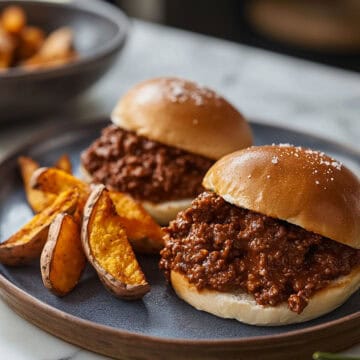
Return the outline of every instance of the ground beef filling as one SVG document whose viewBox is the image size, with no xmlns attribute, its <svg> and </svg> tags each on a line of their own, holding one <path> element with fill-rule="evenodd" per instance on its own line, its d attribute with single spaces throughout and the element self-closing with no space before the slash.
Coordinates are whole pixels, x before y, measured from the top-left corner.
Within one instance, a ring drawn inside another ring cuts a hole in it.
<svg viewBox="0 0 360 360">
<path fill-rule="evenodd" d="M 112 125 L 104 129 L 100 138 L 95 141 L 81 156 L 82 164 L 87 171 L 92 175 L 94 182 L 102 183 L 115 190 L 125 192 L 140 200 L 146 200 L 156 203 L 173 200 L 177 200 L 195 197 L 204 190 L 201 185 L 202 179 L 206 172 L 214 161 L 198 155 L 192 154 L 183 150 L 153 141 L 129 131 L 124 130 Z"/>
<path fill-rule="evenodd" d="M 214 193 L 204 192 L 196 199 L 188 210 L 181 212 L 166 230 L 166 247 L 162 250 L 160 266 L 169 278 L 171 269 L 180 272 L 200 290 L 206 288 L 226 292 L 240 289 L 254 296 L 258 304 L 274 306 L 286 301 L 290 310 L 300 314 L 306 306 L 310 297 L 318 290 L 324 287 L 332 280 L 342 275 L 349 274 L 353 268 L 360 265 L 360 251 L 307 231 L 295 225 L 231 205 Z"/>
</svg>

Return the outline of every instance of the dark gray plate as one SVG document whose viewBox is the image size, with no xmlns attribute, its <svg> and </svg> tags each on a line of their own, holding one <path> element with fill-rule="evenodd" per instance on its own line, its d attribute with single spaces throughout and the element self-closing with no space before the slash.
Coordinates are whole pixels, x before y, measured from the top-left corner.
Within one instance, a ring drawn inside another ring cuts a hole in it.
<svg viewBox="0 0 360 360">
<path fill-rule="evenodd" d="M 173 291 L 166 283 L 163 276 L 158 269 L 157 258 L 142 256 L 139 260 L 152 287 L 151 292 L 140 301 L 128 302 L 116 299 L 105 290 L 92 269 L 87 269 L 78 287 L 69 295 L 60 299 L 48 292 L 42 284 L 38 262 L 29 267 L 12 268 L 0 266 L 0 273 L 17 287 L 48 305 L 80 318 L 133 333 L 171 339 L 237 339 L 288 333 L 295 330 L 305 329 L 345 317 L 348 315 L 360 312 L 360 292 L 356 293 L 341 307 L 329 314 L 320 318 L 303 324 L 280 327 L 262 327 L 248 326 L 232 320 L 225 320 L 196 310 L 176 297 Z M 106 118 L 97 122 L 69 128 L 58 128 L 44 134 L 30 145 L 24 147 L 0 164 L 0 242 L 13 233 L 25 222 L 31 218 L 32 214 L 26 203 L 16 161 L 17 155 L 29 155 L 45 165 L 51 164 L 64 152 L 69 154 L 77 173 L 79 162 L 79 155 L 99 134 L 100 130 L 109 122 Z M 256 144 L 287 143 L 315 148 L 331 154 L 345 163 L 357 172 L 360 168 L 360 157 L 357 152 L 337 144 L 316 137 L 277 127 L 252 122 Z"/>
</svg>

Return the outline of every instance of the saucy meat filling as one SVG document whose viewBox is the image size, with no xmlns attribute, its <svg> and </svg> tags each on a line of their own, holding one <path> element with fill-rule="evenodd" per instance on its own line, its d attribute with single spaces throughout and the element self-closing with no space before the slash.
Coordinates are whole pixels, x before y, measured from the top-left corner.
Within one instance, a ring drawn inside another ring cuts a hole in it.
<svg viewBox="0 0 360 360">
<path fill-rule="evenodd" d="M 286 301 L 290 310 L 300 314 L 308 303 L 309 299 L 315 292 L 324 287 L 332 280 L 350 273 L 353 268 L 360 265 L 360 251 L 308 231 L 298 226 L 229 204 L 216 194 L 209 192 L 204 192 L 195 199 L 190 208 L 180 213 L 166 230 L 166 246 L 162 251 L 160 265 L 168 278 L 172 269 L 185 275 L 189 282 L 194 284 L 199 289 L 212 289 L 224 292 L 242 290 L 253 295 L 258 304 L 274 306 Z"/>
<path fill-rule="evenodd" d="M 92 175 L 94 183 L 102 183 L 115 190 L 125 192 L 140 200 L 146 200 L 156 203 L 166 201 L 193 198 L 204 190 L 201 185 L 202 179 L 206 172 L 214 161 L 210 159 L 184 151 L 180 149 L 162 144 L 137 135 L 133 132 L 124 130 L 112 125 L 103 130 L 101 137 L 94 142 L 88 149 L 83 152 L 81 158 L 83 167 Z"/>
</svg>

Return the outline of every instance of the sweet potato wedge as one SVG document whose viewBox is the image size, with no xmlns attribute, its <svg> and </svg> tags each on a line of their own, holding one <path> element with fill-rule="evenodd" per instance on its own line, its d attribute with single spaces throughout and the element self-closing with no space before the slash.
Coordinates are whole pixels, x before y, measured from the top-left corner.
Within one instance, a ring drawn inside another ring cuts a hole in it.
<svg viewBox="0 0 360 360">
<path fill-rule="evenodd" d="M 71 213 L 76 210 L 78 199 L 78 192 L 76 188 L 74 188 L 59 195 L 53 203 L 43 211 L 36 215 L 25 225 L 17 232 L 4 242 L 0 244 L 0 262 L 6 265 L 23 265 L 40 256 L 43 247 L 47 239 L 49 226 L 58 213 L 64 212 Z"/>
<path fill-rule="evenodd" d="M 64 191 L 74 187 L 78 188 L 79 192 L 82 193 L 88 194 L 90 190 L 90 186 L 84 182 L 72 175 L 60 169 L 43 167 L 36 170 L 33 175 L 30 182 L 30 186 L 35 189 L 54 194 L 59 194 Z"/>
<path fill-rule="evenodd" d="M 31 178 L 34 172 L 39 168 L 39 164 L 31 158 L 27 157 L 19 157 L 18 160 L 23 181 L 26 195 L 28 203 L 34 212 L 38 213 L 53 203 L 56 198 L 56 196 L 50 193 L 46 193 L 38 190 L 32 189 L 31 184 Z"/>
<path fill-rule="evenodd" d="M 69 156 L 66 154 L 62 154 L 64 155 L 61 155 L 54 165 L 55 168 L 62 170 L 68 173 L 68 174 L 72 174 L 72 165 Z"/>
<path fill-rule="evenodd" d="M 16 43 L 13 37 L 2 28 L 0 23 L 0 70 L 6 69 L 11 66 L 12 63 L 14 58 L 15 53 Z"/>
<path fill-rule="evenodd" d="M 160 227 L 145 210 L 143 207 L 129 196 L 123 193 L 110 191 L 109 194 L 114 204 L 122 225 L 125 229 L 130 242 L 136 252 L 145 253 L 158 253 L 163 246 L 163 233 Z M 81 193 L 81 198 L 87 198 L 90 191 L 90 186 L 84 182 L 75 177 L 53 168 L 41 168 L 35 172 L 31 180 L 32 186 L 36 189 L 40 189 L 45 192 L 57 194 L 72 187 L 78 187 Z"/>
<path fill-rule="evenodd" d="M 68 27 L 62 27 L 55 30 L 48 35 L 38 53 L 44 60 L 54 60 L 65 57 L 67 55 L 73 52 L 73 47 L 74 35 L 72 29 Z"/>
<path fill-rule="evenodd" d="M 84 212 L 81 235 L 82 243 L 86 256 L 97 272 L 100 279 L 108 290 L 116 296 L 120 298 L 131 300 L 143 297 L 151 288 L 148 284 L 127 238 L 126 232 L 121 223 L 121 219 L 117 213 L 108 192 L 102 184 L 94 187 L 85 205 Z"/>
<path fill-rule="evenodd" d="M 22 62 L 20 66 L 30 69 L 44 68 L 48 67 L 61 65 L 73 61 L 77 58 L 77 55 L 73 48 L 73 44 L 74 36 L 72 29 L 67 27 L 63 27 L 56 30 L 49 34 L 43 42 L 40 48 L 36 54 Z"/>
<path fill-rule="evenodd" d="M 14 34 L 19 34 L 26 24 L 27 21 L 25 12 L 24 11 L 20 6 L 12 5 L 14 6 L 9 6 L 4 9 L 1 15 L 1 24 L 4 29 L 8 32 Z"/>
<path fill-rule="evenodd" d="M 48 192 L 37 190 L 32 188 L 31 183 L 31 178 L 33 174 L 40 166 L 37 162 L 30 158 L 22 156 L 18 158 L 18 162 L 20 169 L 24 185 L 26 195 L 28 203 L 34 212 L 38 213 L 53 203 L 56 197 L 55 195 Z M 71 174 L 72 168 L 71 163 L 68 155 L 64 154 L 57 161 L 54 166 L 67 172 Z"/>
<path fill-rule="evenodd" d="M 35 55 L 27 60 L 24 61 L 20 63 L 20 66 L 24 69 L 31 71 L 32 70 L 44 69 L 53 67 L 57 67 L 68 64 L 69 63 L 74 61 L 78 59 L 77 53 L 73 51 L 53 59 L 48 59 L 38 54 Z"/>
<path fill-rule="evenodd" d="M 163 238 L 163 232 L 161 228 L 138 202 L 126 194 L 119 192 L 110 191 L 109 193 L 110 197 L 113 202 L 122 225 L 125 229 L 129 240 L 135 252 L 146 253 L 158 253 L 164 247 Z"/>
<path fill-rule="evenodd" d="M 35 189 L 54 194 L 59 194 L 64 191 L 68 190 L 72 188 L 77 188 L 79 192 L 79 196 L 78 207 L 74 215 L 76 221 L 80 223 L 82 218 L 83 208 L 90 192 L 90 186 L 84 182 L 72 175 L 62 170 L 54 168 L 38 168 L 34 173 L 32 177 L 30 186 Z"/>
<path fill-rule="evenodd" d="M 51 224 L 49 229 L 48 238 L 41 254 L 40 262 L 42 278 L 45 287 L 58 296 L 63 296 L 70 292 L 78 283 L 86 264 L 86 257 L 82 248 L 80 234 L 80 229 L 78 224 L 71 215 L 62 213 L 57 215 Z"/>
<path fill-rule="evenodd" d="M 35 55 L 39 50 L 43 44 L 45 37 L 45 32 L 41 28 L 33 26 L 25 26 L 21 31 L 18 36 L 18 45 L 16 51 L 17 61 L 23 61 Z"/>
</svg>

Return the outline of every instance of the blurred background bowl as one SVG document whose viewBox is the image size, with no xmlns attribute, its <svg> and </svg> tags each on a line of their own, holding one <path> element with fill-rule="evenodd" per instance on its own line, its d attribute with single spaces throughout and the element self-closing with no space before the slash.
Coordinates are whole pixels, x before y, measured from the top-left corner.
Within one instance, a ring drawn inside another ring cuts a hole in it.
<svg viewBox="0 0 360 360">
<path fill-rule="evenodd" d="M 78 59 L 70 63 L 46 69 L 28 70 L 13 68 L 0 74 L 0 121 L 4 121 L 28 117 L 49 112 L 53 112 L 56 107 L 62 107 L 66 101 L 72 99 L 86 90 L 106 73 L 116 59 L 126 40 L 129 24 L 127 17 L 117 8 L 104 2 L 95 0 L 91 0 L 58 1 L 54 2 L 41 0 L 31 1 L 0 1 L 0 11 L 8 5 L 19 5 L 25 10 L 30 24 L 43 28 L 47 33 L 63 26 L 70 26 L 74 33 L 75 48 L 78 54 Z"/>
</svg>

